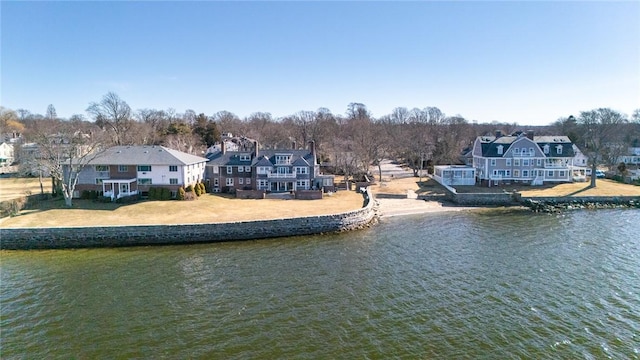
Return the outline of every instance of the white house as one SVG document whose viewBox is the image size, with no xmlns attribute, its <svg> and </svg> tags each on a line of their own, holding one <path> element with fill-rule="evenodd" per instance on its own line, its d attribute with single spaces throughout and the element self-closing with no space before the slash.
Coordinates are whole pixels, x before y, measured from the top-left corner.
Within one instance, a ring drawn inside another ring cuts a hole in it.
<svg viewBox="0 0 640 360">
<path fill-rule="evenodd" d="M 434 172 L 433 176 L 435 180 L 444 185 L 474 185 L 476 180 L 476 169 L 470 166 L 462 165 L 439 165 L 434 167 Z"/>
<path fill-rule="evenodd" d="M 106 196 L 116 198 L 133 195 L 140 193 L 146 194 L 152 186 L 168 188 L 174 197 L 179 188 L 195 184 L 204 180 L 205 165 L 208 159 L 160 146 L 116 146 L 108 149 L 90 162 L 80 173 L 74 196 L 79 197 L 82 191 L 87 190 L 97 191 Z"/>
</svg>

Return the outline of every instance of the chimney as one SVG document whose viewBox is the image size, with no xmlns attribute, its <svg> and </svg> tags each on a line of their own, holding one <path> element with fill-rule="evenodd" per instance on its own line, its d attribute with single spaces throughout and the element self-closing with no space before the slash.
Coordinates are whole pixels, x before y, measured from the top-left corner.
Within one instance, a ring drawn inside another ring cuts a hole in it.
<svg viewBox="0 0 640 360">
<path fill-rule="evenodd" d="M 254 142 L 254 150 L 253 157 L 256 158 L 258 157 L 259 145 L 258 141 L 256 139 Z"/>
<path fill-rule="evenodd" d="M 226 150 L 226 141 L 223 139 L 221 142 L 221 150 L 222 154 L 225 154 Z"/>
<path fill-rule="evenodd" d="M 496 140 L 497 139 L 499 138 L 502 137 L 502 132 L 501 130 L 496 130 L 495 133 Z"/>
<path fill-rule="evenodd" d="M 527 130 L 527 138 L 528 138 L 533 141 L 534 139 L 534 131 L 532 130 Z"/>
<path fill-rule="evenodd" d="M 312 164 L 315 165 L 317 164 L 316 150 L 315 145 L 315 140 L 314 142 L 313 140 L 309 142 L 311 154 L 313 158 L 314 163 Z"/>
<path fill-rule="evenodd" d="M 291 149 L 295 150 L 296 149 L 297 149 L 296 145 L 297 145 L 295 140 L 292 140 L 291 145 Z"/>
</svg>

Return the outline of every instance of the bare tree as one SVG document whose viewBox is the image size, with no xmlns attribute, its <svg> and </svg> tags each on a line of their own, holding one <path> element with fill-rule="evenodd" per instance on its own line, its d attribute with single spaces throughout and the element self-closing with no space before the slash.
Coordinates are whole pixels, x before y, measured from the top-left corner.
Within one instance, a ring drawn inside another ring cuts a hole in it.
<svg viewBox="0 0 640 360">
<path fill-rule="evenodd" d="M 35 159 L 38 163 L 39 168 L 44 169 L 50 174 L 55 184 L 60 187 L 67 207 L 71 207 L 75 189 L 81 171 L 94 159 L 100 156 L 103 150 L 102 132 L 91 125 L 84 126 L 79 122 L 56 122 L 46 126 L 41 126 L 35 129 L 30 138 L 36 143 L 38 147 Z"/>
<path fill-rule="evenodd" d="M 112 142 L 116 145 L 125 145 L 130 142 L 127 138 L 127 133 L 130 129 L 133 122 L 129 105 L 113 92 L 105 94 L 99 103 L 91 103 L 86 111 L 93 116 L 98 126 L 104 129 L 108 129 L 112 132 L 113 138 Z"/>
<path fill-rule="evenodd" d="M 608 108 L 599 108 L 589 111 L 581 112 L 579 121 L 585 146 L 585 153 L 591 166 L 591 180 L 590 187 L 596 187 L 596 169 L 599 162 L 607 150 L 615 141 L 617 135 L 620 135 L 621 125 L 627 121 L 621 113 Z"/>
<path fill-rule="evenodd" d="M 46 117 L 48 120 L 55 120 L 57 119 L 57 115 L 55 107 L 51 104 L 47 106 Z"/>
</svg>

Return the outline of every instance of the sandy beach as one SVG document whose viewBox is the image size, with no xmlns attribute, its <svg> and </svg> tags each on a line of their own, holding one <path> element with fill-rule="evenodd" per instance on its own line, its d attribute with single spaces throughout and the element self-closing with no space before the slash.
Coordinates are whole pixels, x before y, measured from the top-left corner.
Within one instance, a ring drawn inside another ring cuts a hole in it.
<svg viewBox="0 0 640 360">
<path fill-rule="evenodd" d="M 436 201 L 427 201 L 423 200 L 406 198 L 407 199 L 383 199 L 376 199 L 378 206 L 378 213 L 381 218 L 388 217 L 411 215 L 430 213 L 456 211 L 463 211 L 465 210 L 478 209 L 473 207 L 446 206 Z"/>
</svg>

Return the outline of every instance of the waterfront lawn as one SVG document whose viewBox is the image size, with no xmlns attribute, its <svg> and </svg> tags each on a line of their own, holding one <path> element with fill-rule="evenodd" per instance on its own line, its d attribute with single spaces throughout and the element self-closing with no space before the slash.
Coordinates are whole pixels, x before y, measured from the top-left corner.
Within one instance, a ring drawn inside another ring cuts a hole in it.
<svg viewBox="0 0 640 360">
<path fill-rule="evenodd" d="M 319 200 L 290 200 L 268 199 L 252 200 L 236 199 L 228 196 L 213 194 L 206 194 L 194 201 L 142 201 L 130 204 L 101 203 L 88 200 L 74 199 L 72 208 L 66 208 L 62 199 L 49 200 L 40 202 L 35 209 L 22 210 L 18 216 L 0 219 L 0 227 L 32 227 L 77 226 L 126 225 L 209 223 L 289 218 L 303 216 L 313 216 L 340 213 L 361 208 L 363 204 L 363 198 L 361 194 L 351 191 L 341 191 Z"/>
<path fill-rule="evenodd" d="M 607 196 L 640 196 L 640 187 L 632 185 L 620 183 L 609 179 L 597 179 L 596 188 L 589 188 L 590 182 L 576 182 L 570 183 L 548 184 L 540 186 L 534 186 L 512 183 L 508 185 L 503 185 L 490 187 L 482 186 L 455 186 L 457 193 L 491 193 L 512 192 L 517 192 L 521 193 L 523 197 L 565 197 L 569 196 L 574 197 Z"/>
<path fill-rule="evenodd" d="M 560 183 L 561 184 L 548 184 L 540 186 L 534 186 L 512 183 L 508 185 L 503 185 L 490 187 L 482 186 L 455 186 L 457 192 L 462 193 L 490 193 L 519 192 L 525 197 L 559 197 L 572 196 L 576 197 L 587 196 L 640 196 L 640 186 L 625 184 L 607 179 L 597 179 L 596 188 L 589 188 L 589 182 Z M 438 183 L 432 179 L 423 177 L 421 183 L 419 178 L 415 177 L 406 177 L 408 178 L 385 179 L 383 182 L 372 185 L 372 191 L 376 194 L 389 194 L 400 195 L 412 191 L 419 195 L 440 195 L 445 194 L 446 190 Z"/>
<path fill-rule="evenodd" d="M 1 177 L 0 180 L 0 202 L 19 198 L 33 194 L 38 194 L 41 192 L 38 178 Z M 50 178 L 43 178 L 43 189 L 45 193 L 51 193 L 51 182 Z"/>
</svg>

